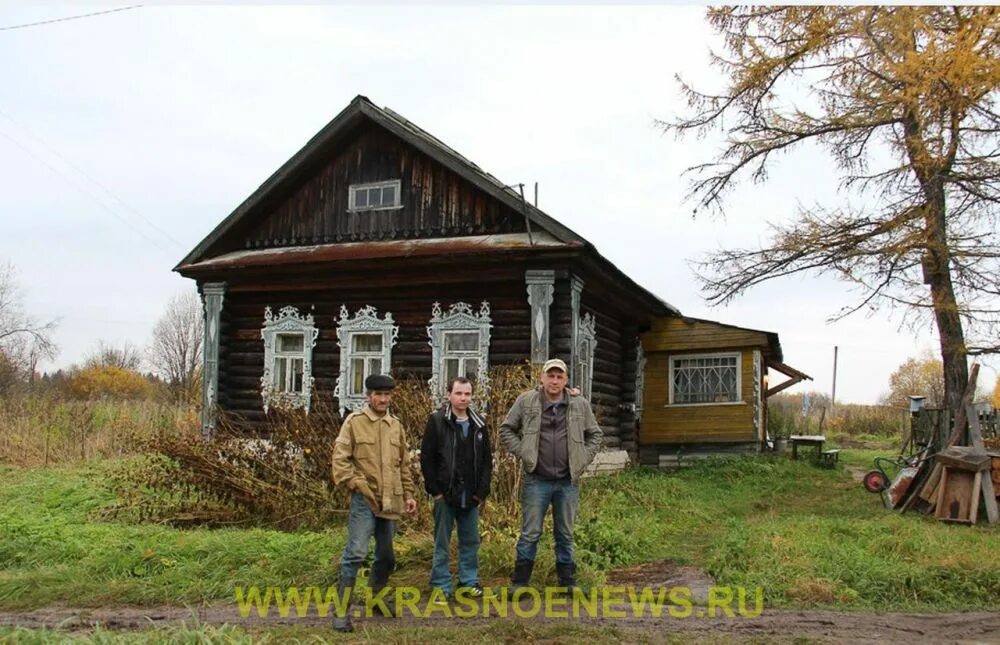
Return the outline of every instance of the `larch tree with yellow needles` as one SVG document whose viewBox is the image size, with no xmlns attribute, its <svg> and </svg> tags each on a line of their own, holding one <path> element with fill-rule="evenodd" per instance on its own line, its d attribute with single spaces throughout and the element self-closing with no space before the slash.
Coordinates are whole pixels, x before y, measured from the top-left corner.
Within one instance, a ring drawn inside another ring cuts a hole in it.
<svg viewBox="0 0 1000 645">
<path fill-rule="evenodd" d="M 704 295 L 711 304 L 725 303 L 760 282 L 803 272 L 831 273 L 857 287 L 861 300 L 835 313 L 835 319 L 863 309 L 900 308 L 905 322 L 933 321 L 938 329 L 947 403 L 955 410 L 967 383 L 969 355 L 1000 352 L 1000 244 L 997 221 L 1000 208 L 1000 115 L 996 109 L 1000 76 L 1000 8 L 986 6 L 856 7 L 844 6 L 710 8 L 708 19 L 724 40 L 724 51 L 713 53 L 713 61 L 724 73 L 725 90 L 706 94 L 681 81 L 691 110 L 677 120 L 659 123 L 666 130 L 679 134 L 721 131 L 726 143 L 714 159 L 691 168 L 691 197 L 698 206 L 720 211 L 727 190 L 741 180 L 764 181 L 775 158 L 812 141 L 833 154 L 842 186 L 865 205 L 829 204 L 801 209 L 786 222 L 773 225 L 770 237 L 755 248 L 725 249 L 696 263 Z"/>
</svg>

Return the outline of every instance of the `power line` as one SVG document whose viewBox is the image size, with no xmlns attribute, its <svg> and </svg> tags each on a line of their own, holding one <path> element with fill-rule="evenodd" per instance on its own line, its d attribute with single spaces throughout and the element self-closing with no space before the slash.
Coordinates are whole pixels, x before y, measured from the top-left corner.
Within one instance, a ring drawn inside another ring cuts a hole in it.
<svg viewBox="0 0 1000 645">
<path fill-rule="evenodd" d="M 23 24 L 0 27 L 0 31 L 19 29 L 56 23 L 114 13 L 142 7 L 143 5 L 139 4 L 107 10 L 85 14 L 71 16 Z"/>
<path fill-rule="evenodd" d="M 85 188 L 72 180 L 57 168 L 40 157 L 24 146 L 15 139 L 2 131 L 0 131 L 0 136 L 6 139 L 38 162 L 63 179 L 77 190 L 93 200 L 99 206 L 104 210 L 121 221 L 144 239 L 166 253 L 172 255 L 174 252 L 165 247 L 156 240 L 150 238 L 142 230 L 135 226 L 132 222 L 110 208 L 95 195 Z"/>
<path fill-rule="evenodd" d="M 183 248 L 183 245 L 153 222 L 131 207 L 106 186 L 88 174 L 36 135 L 26 126 L 22 124 L 1 109 L 0 115 L 22 130 L 25 134 L 91 183 L 99 188 L 119 204 L 125 210 L 134 215 L 178 248 Z"/>
</svg>

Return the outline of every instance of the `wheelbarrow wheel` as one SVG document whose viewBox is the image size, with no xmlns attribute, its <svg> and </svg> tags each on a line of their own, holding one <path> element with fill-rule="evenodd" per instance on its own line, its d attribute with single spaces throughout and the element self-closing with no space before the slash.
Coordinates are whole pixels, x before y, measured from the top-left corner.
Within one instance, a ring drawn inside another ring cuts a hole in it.
<svg viewBox="0 0 1000 645">
<path fill-rule="evenodd" d="M 886 475 L 880 470 L 871 470 L 865 474 L 862 481 L 865 488 L 868 492 L 874 493 L 878 493 L 888 487 L 889 483 Z"/>
</svg>

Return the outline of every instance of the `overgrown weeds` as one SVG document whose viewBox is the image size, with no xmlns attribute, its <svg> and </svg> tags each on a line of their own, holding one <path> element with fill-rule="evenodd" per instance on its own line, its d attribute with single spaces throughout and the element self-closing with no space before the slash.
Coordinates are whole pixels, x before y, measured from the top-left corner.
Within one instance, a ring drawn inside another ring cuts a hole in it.
<svg viewBox="0 0 1000 645">
<path fill-rule="evenodd" d="M 296 408 L 271 407 L 264 430 L 253 431 L 239 418 L 220 414 L 215 437 L 206 441 L 193 423 L 173 432 L 149 433 L 142 442 L 150 457 L 133 461 L 109 482 L 122 502 L 107 511 L 109 516 L 177 524 L 229 524 L 235 522 L 255 522 L 286 529 L 323 527 L 348 508 L 348 492 L 332 487 L 330 473 L 333 446 L 342 419 L 337 411 L 319 402 L 308 413 Z M 518 524 L 519 496 L 522 474 L 520 463 L 501 447 L 499 431 L 503 416 L 518 395 L 532 386 L 529 366 L 499 366 L 490 370 L 490 388 L 477 396 L 477 408 L 485 412 L 494 458 L 492 493 L 481 513 L 485 529 L 503 532 Z M 411 454 L 410 467 L 418 497 L 424 489 L 419 464 L 419 449 L 428 416 L 438 405 L 424 380 L 401 379 L 393 395 L 392 412 L 402 420 Z M 431 518 L 425 513 L 404 520 L 403 530 L 428 530 Z"/>
<path fill-rule="evenodd" d="M 197 421 L 194 409 L 147 401 L 127 401 L 105 400 L 75 401 L 62 399 L 51 392 L 16 394 L 0 397 L 0 462 L 25 467 L 49 466 L 96 459 L 113 458 L 140 452 L 149 437 L 195 426 Z"/>
</svg>

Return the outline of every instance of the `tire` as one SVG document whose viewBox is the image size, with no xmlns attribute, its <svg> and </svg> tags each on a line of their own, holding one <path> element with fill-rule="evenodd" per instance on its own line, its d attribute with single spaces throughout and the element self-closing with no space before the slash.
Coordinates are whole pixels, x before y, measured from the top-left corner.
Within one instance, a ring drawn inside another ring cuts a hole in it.
<svg viewBox="0 0 1000 645">
<path fill-rule="evenodd" d="M 870 470 L 864 476 L 862 482 L 867 491 L 873 493 L 879 493 L 890 485 L 885 474 L 879 470 Z"/>
</svg>

